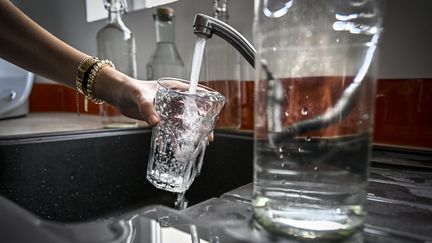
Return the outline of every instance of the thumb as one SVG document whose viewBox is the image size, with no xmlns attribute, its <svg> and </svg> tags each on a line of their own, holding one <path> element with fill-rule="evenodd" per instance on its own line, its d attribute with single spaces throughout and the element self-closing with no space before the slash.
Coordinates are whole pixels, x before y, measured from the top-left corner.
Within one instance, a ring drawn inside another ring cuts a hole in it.
<svg viewBox="0 0 432 243">
<path fill-rule="evenodd" d="M 144 120 L 150 125 L 156 125 L 158 124 L 160 120 L 158 115 L 154 107 L 153 102 L 151 102 L 147 100 L 141 95 L 137 95 L 135 101 L 138 107 L 139 112 L 143 119 Z"/>
</svg>

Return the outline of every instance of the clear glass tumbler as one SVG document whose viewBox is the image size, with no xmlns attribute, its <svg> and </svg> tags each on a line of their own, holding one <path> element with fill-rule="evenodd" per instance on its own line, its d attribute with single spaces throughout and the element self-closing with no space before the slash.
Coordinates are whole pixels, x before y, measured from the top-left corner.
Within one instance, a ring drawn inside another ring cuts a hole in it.
<svg viewBox="0 0 432 243">
<path fill-rule="evenodd" d="M 207 143 L 207 138 L 213 129 L 219 114 L 225 102 L 225 97 L 213 90 L 200 85 L 195 94 L 188 93 L 188 81 L 171 78 L 162 78 L 158 80 L 158 87 L 154 103 L 157 111 L 160 117 L 160 123 L 153 128 L 150 153 L 147 172 L 147 178 L 155 187 L 169 191 L 178 193 L 186 191 L 190 186 L 199 172 Z M 183 84 L 183 88 L 172 88 L 172 81 L 176 81 Z"/>
<path fill-rule="evenodd" d="M 269 230 L 302 238 L 336 238 L 350 234 L 362 227 L 366 214 L 367 181 L 373 129 L 376 78 L 374 60 L 377 44 L 381 31 L 380 1 L 334 0 L 256 0 L 254 29 L 257 52 L 255 94 L 255 130 L 253 208 L 255 222 Z"/>
</svg>

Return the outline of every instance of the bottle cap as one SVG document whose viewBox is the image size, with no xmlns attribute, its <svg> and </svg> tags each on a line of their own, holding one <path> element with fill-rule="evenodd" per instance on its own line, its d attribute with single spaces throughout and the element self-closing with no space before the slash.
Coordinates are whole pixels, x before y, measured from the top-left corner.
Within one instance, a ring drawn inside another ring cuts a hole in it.
<svg viewBox="0 0 432 243">
<path fill-rule="evenodd" d="M 156 13 L 157 14 L 153 14 L 153 18 L 162 21 L 172 21 L 172 20 L 174 16 L 174 12 L 173 8 L 167 7 L 159 7 L 161 8 L 157 8 Z"/>
</svg>

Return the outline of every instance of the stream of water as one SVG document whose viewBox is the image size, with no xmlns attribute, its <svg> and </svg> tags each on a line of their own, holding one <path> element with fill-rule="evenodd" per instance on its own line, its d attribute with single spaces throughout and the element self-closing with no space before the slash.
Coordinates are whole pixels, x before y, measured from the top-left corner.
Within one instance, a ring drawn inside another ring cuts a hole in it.
<svg viewBox="0 0 432 243">
<path fill-rule="evenodd" d="M 189 88 L 189 93 L 193 94 L 196 93 L 196 89 L 198 84 L 199 76 L 201 68 L 206 41 L 206 39 L 207 38 L 198 36 L 195 45 L 192 62 L 191 67 L 191 72 Z"/>
</svg>

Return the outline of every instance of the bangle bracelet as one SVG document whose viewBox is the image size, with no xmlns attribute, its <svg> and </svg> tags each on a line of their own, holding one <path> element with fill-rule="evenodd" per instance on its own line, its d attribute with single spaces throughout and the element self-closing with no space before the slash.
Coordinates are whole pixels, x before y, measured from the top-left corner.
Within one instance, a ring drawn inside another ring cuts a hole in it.
<svg viewBox="0 0 432 243">
<path fill-rule="evenodd" d="M 85 76 L 88 71 L 93 65 L 99 61 L 98 57 L 88 56 L 81 61 L 77 67 L 76 86 L 77 91 L 81 93 L 82 94 L 84 94 L 85 88 L 84 84 L 83 86 L 83 81 L 87 81 L 85 80 Z"/>
<path fill-rule="evenodd" d="M 107 60 L 100 60 L 96 57 L 92 56 L 88 56 L 81 61 L 77 66 L 76 87 L 76 97 L 77 111 L 79 115 L 79 93 L 84 94 L 84 109 L 87 113 L 88 109 L 88 100 L 90 100 L 94 103 L 98 104 L 102 104 L 104 101 L 100 99 L 95 96 L 93 91 L 96 78 L 99 72 L 105 67 L 109 66 L 115 69 L 114 65 L 111 61 Z"/>
<path fill-rule="evenodd" d="M 101 104 L 105 101 L 99 98 L 98 98 L 94 95 L 94 91 L 95 81 L 97 76 L 102 69 L 109 66 L 115 69 L 114 65 L 111 61 L 107 60 L 99 60 L 93 65 L 92 65 L 88 71 L 88 77 L 86 81 L 85 89 L 83 89 L 84 92 L 86 96 L 85 97 L 85 106 L 84 106 L 86 113 L 88 109 L 88 100 L 90 100 L 94 103 L 97 104 Z"/>
<path fill-rule="evenodd" d="M 78 116 L 80 114 L 79 111 L 79 93 L 84 94 L 86 88 L 84 84 L 86 83 L 86 74 L 93 65 L 98 62 L 99 58 L 92 56 L 88 56 L 85 58 L 78 64 L 77 69 L 77 73 L 75 82 L 76 88 L 76 103 Z M 85 104 L 86 111 L 87 111 L 87 107 L 86 109 L 87 104 Z M 87 102 L 86 100 L 85 103 Z"/>
</svg>

